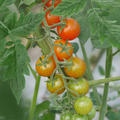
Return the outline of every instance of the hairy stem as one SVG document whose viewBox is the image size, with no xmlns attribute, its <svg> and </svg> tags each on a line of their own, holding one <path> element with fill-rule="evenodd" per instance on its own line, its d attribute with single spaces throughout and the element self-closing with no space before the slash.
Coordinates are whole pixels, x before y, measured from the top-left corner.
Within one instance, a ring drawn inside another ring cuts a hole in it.
<svg viewBox="0 0 120 120">
<path fill-rule="evenodd" d="M 104 88 L 103 98 L 102 102 L 102 106 L 101 106 L 99 120 L 104 120 L 105 115 L 106 113 L 107 103 L 107 99 L 109 87 L 109 83 L 105 83 Z M 105 74 L 105 78 L 111 77 L 110 76 L 112 64 L 112 48 L 108 48 L 107 50 L 106 59 L 106 65 Z"/>
</svg>

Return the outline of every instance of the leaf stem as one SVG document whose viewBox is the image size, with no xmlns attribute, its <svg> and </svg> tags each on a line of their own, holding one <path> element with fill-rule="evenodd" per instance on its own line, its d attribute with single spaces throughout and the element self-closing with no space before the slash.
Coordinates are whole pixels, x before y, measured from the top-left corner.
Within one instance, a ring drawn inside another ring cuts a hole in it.
<svg viewBox="0 0 120 120">
<path fill-rule="evenodd" d="M 103 98 L 102 102 L 102 106 L 101 106 L 99 120 L 104 120 L 104 117 L 106 113 L 107 103 L 107 99 L 109 87 L 109 83 L 105 83 L 104 88 Z M 107 48 L 106 61 L 106 66 L 105 75 L 106 79 L 108 77 L 110 77 L 111 70 L 112 64 L 112 48 Z"/>
<path fill-rule="evenodd" d="M 112 56 L 114 56 L 118 53 L 120 52 L 120 49 L 117 50 L 117 51 L 112 54 Z"/>
<path fill-rule="evenodd" d="M 38 94 L 40 83 L 40 76 L 36 76 L 35 72 L 33 71 L 31 66 L 29 64 L 29 67 L 36 81 L 34 82 L 36 82 L 35 85 L 34 93 L 32 103 L 30 108 L 29 119 L 29 120 L 33 120 L 34 116 L 35 109 L 36 107 L 36 103 Z"/>
<path fill-rule="evenodd" d="M 90 66 L 90 65 L 87 55 L 85 48 L 83 43 L 79 40 L 81 47 L 84 58 L 87 68 L 87 71 L 86 72 L 89 79 L 89 80 L 93 80 L 94 79 L 92 73 Z M 93 92 L 96 99 L 97 104 L 100 105 L 101 105 L 101 100 L 96 88 L 94 86 L 93 88 Z"/>
</svg>

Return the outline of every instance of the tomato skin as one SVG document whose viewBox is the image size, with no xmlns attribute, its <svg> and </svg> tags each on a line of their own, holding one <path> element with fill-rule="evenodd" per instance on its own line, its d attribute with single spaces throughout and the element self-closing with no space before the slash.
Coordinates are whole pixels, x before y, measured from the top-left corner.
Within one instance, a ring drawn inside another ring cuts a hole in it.
<svg viewBox="0 0 120 120">
<path fill-rule="evenodd" d="M 73 115 L 71 120 L 88 120 L 88 117 L 84 115 L 84 116 L 76 114 Z"/>
<path fill-rule="evenodd" d="M 50 14 L 50 10 L 49 12 L 48 10 L 45 16 L 46 21 L 49 27 L 50 26 L 56 24 L 60 22 L 60 20 L 59 16 L 55 16 Z M 56 28 L 54 27 L 58 27 L 56 26 L 51 28 L 51 29 Z"/>
<path fill-rule="evenodd" d="M 82 74 L 83 76 L 86 70 L 86 66 L 85 62 L 81 59 L 77 57 L 72 57 L 71 60 L 72 58 L 72 63 L 74 63 L 70 66 L 68 66 L 64 67 L 64 70 L 66 74 L 67 75 L 71 77 L 78 78 L 82 76 Z M 70 61 L 70 60 L 71 59 L 67 60 Z"/>
<path fill-rule="evenodd" d="M 72 116 L 72 114 L 70 113 L 66 113 L 64 114 L 63 114 L 60 116 L 60 120 L 71 120 Z"/>
<path fill-rule="evenodd" d="M 90 113 L 93 107 L 93 104 L 90 98 L 86 96 L 84 96 L 79 98 L 75 101 L 74 106 L 75 110 L 78 114 L 83 115 L 85 115 L 89 113 L 89 111 Z"/>
<path fill-rule="evenodd" d="M 37 62 L 36 62 L 36 70 L 37 72 L 40 76 L 48 77 L 51 76 L 56 67 L 56 64 L 54 59 L 53 56 L 50 56 L 47 60 L 48 63 L 45 64 L 45 65 L 37 65 L 43 62 L 42 62 L 45 59 L 45 56 L 42 56 L 37 60 Z M 45 66 L 46 65 L 46 66 Z"/>
<path fill-rule="evenodd" d="M 80 95 L 86 95 L 88 93 L 89 89 L 89 85 L 88 81 L 83 78 L 81 80 L 77 81 L 72 81 L 71 83 L 71 80 L 68 84 L 68 88 L 73 91 L 79 94 Z M 73 94 L 74 96 L 78 95 L 72 92 L 70 93 Z"/>
<path fill-rule="evenodd" d="M 80 24 L 75 20 L 71 18 L 67 18 L 66 22 L 65 20 L 64 20 L 66 23 L 65 27 L 61 30 L 61 26 L 58 26 L 57 28 L 57 32 L 62 39 L 65 40 L 72 40 L 79 36 L 80 32 Z"/>
<path fill-rule="evenodd" d="M 65 91 L 63 77 L 62 79 L 62 75 L 58 74 L 56 74 L 54 78 L 56 79 L 52 82 L 52 80 L 48 81 L 47 83 L 47 87 L 48 91 L 50 91 L 52 93 L 56 93 L 58 95 L 64 92 Z M 60 90 L 59 91 L 59 89 L 60 89 Z"/>
<path fill-rule="evenodd" d="M 56 56 L 59 61 L 64 61 L 65 58 L 66 60 L 70 58 L 73 54 L 73 48 L 67 50 L 69 54 L 67 54 L 64 50 L 62 53 L 63 48 L 61 47 L 56 46 L 59 45 L 61 45 L 61 43 L 64 47 L 66 42 L 63 40 L 57 40 L 53 43 L 56 44 L 54 47 L 54 49 Z M 72 46 L 68 41 L 66 47 L 67 48 L 72 47 Z"/>
<path fill-rule="evenodd" d="M 51 7 L 52 5 L 52 0 L 48 0 L 48 2 L 44 5 L 47 7 Z M 61 0 L 55 0 L 54 4 L 54 8 L 55 7 L 63 1 Z M 41 2 L 44 3 L 46 1 L 44 0 Z"/>
<path fill-rule="evenodd" d="M 92 120 L 96 115 L 96 111 L 94 107 L 88 115 L 88 120 Z"/>
</svg>

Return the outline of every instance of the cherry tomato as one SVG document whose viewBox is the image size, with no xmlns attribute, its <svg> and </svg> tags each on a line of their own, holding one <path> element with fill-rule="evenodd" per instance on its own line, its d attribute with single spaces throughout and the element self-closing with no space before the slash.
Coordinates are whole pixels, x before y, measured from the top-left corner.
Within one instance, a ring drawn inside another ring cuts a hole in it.
<svg viewBox="0 0 120 120">
<path fill-rule="evenodd" d="M 94 107 L 88 115 L 88 120 L 92 120 L 95 116 L 96 115 L 96 111 Z"/>
<path fill-rule="evenodd" d="M 44 5 L 47 7 L 51 7 L 52 5 L 52 0 L 48 0 L 48 2 Z M 54 8 L 55 7 L 63 1 L 61 0 L 55 0 L 54 4 Z M 42 3 L 43 3 L 47 0 L 43 0 Z"/>
<path fill-rule="evenodd" d="M 68 84 L 68 87 L 71 91 L 72 89 L 71 93 L 75 96 L 77 95 L 76 93 L 75 95 L 75 91 L 77 94 L 78 92 L 78 95 L 83 95 L 87 94 L 89 89 L 89 85 L 88 81 L 82 78 L 81 80 L 77 81 L 72 81 L 71 83 L 71 80 Z M 73 92 L 74 90 L 74 92 L 73 94 L 72 90 Z"/>
<path fill-rule="evenodd" d="M 90 112 L 91 112 L 93 105 L 93 104 L 90 98 L 86 96 L 82 96 L 84 97 L 81 97 L 75 101 L 74 106 L 76 112 L 81 115 L 85 115 L 89 113 Z"/>
<path fill-rule="evenodd" d="M 64 70 L 66 74 L 67 75 L 71 77 L 78 78 L 82 76 L 82 74 L 83 76 L 86 70 L 86 66 L 85 62 L 81 59 L 77 57 L 72 57 L 72 58 L 67 61 L 73 60 L 72 61 L 72 65 L 68 66 L 65 67 Z"/>
<path fill-rule="evenodd" d="M 64 114 L 63 114 L 60 116 L 60 120 L 71 120 L 72 116 L 72 114 L 70 113 L 66 113 Z"/>
<path fill-rule="evenodd" d="M 71 120 L 88 120 L 88 117 L 84 115 L 84 116 L 76 114 L 73 115 Z"/>
<path fill-rule="evenodd" d="M 46 21 L 49 27 L 50 26 L 56 24 L 60 22 L 60 20 L 59 16 L 55 16 L 50 14 L 50 10 L 49 12 L 48 10 L 45 16 Z M 57 27 L 56 25 L 55 27 L 51 27 L 53 28 Z"/>
<path fill-rule="evenodd" d="M 53 72 L 56 67 L 56 66 L 53 56 L 51 56 L 46 60 L 45 60 L 45 56 L 43 56 L 39 58 L 36 63 L 36 70 L 40 76 L 48 77 L 52 75 Z M 44 63 L 45 62 L 45 64 L 41 65 L 40 64 Z"/>
<path fill-rule="evenodd" d="M 72 48 L 72 45 L 69 42 L 67 42 L 67 45 L 66 42 L 64 40 L 56 40 L 54 43 L 56 45 L 54 46 L 54 51 L 55 51 L 56 57 L 58 58 L 59 61 L 64 61 L 65 59 L 67 60 L 67 59 L 69 59 L 72 55 L 73 54 L 73 48 Z M 58 46 L 57 45 L 62 45 L 64 48 Z M 65 48 L 66 51 L 62 51 Z M 70 49 L 68 49 L 69 47 Z M 67 52 L 69 52 L 67 53 Z M 70 47 L 71 47 L 71 48 Z M 66 51 L 67 51 L 67 52 Z M 68 54 L 69 53 L 69 54 Z"/>
<path fill-rule="evenodd" d="M 75 20 L 71 18 L 67 18 L 65 27 L 62 29 L 61 26 L 59 26 L 57 27 L 57 31 L 60 37 L 64 40 L 72 40 L 79 36 L 80 32 L 80 24 Z M 65 22 L 65 19 L 64 20 Z"/>
<path fill-rule="evenodd" d="M 58 95 L 64 92 L 65 91 L 63 77 L 62 79 L 62 75 L 58 74 L 56 74 L 53 81 L 51 80 L 50 79 L 47 83 L 47 86 L 48 90 L 52 93 L 56 93 Z"/>
</svg>

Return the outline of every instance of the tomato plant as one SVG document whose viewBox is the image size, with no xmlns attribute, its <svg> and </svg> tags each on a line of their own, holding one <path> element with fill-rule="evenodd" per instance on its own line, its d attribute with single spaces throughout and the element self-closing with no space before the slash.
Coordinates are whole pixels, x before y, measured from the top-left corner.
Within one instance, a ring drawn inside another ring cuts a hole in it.
<svg viewBox="0 0 120 120">
<path fill-rule="evenodd" d="M 64 19 L 64 21 L 66 24 L 64 28 L 60 28 L 62 27 L 60 26 L 57 27 L 57 31 L 60 37 L 64 40 L 72 40 L 79 36 L 80 32 L 80 27 L 79 23 L 75 20 L 71 18 L 67 18 L 67 20 Z"/>
<path fill-rule="evenodd" d="M 64 70 L 66 74 L 67 75 L 71 77 L 78 78 L 84 75 L 86 70 L 86 66 L 85 62 L 81 59 L 77 57 L 73 57 L 67 61 L 71 61 L 70 60 L 72 61 L 72 65 L 65 67 Z"/>
<path fill-rule="evenodd" d="M 92 120 L 95 116 L 96 111 L 98 112 L 97 116 L 98 120 L 104 120 L 106 116 L 110 120 L 119 120 L 120 116 L 119 101 L 116 103 L 117 98 L 119 97 L 120 89 L 119 81 L 120 77 L 118 66 L 119 66 L 119 61 L 116 56 L 120 51 L 120 16 L 119 12 L 120 8 L 120 0 L 0 0 L 0 99 L 0 119 L 23 120 L 55 120 L 57 115 L 61 116 L 61 120 Z M 54 93 L 49 95 L 45 90 L 46 87 L 50 93 Z M 33 77 L 35 81 L 34 92 L 33 89 Z M 32 101 L 30 98 L 29 94 L 33 96 Z M 88 92 L 89 97 L 85 96 Z M 84 60 L 80 59 L 82 55 Z M 113 65 L 115 69 L 111 69 Z M 26 90 L 29 91 L 27 95 Z M 30 102 L 32 104 L 28 107 Z M 44 24 L 44 27 L 40 24 Z M 35 60 L 39 57 L 39 60 Z M 108 83 L 112 82 L 112 84 Z"/>
<path fill-rule="evenodd" d="M 57 40 L 54 42 L 55 46 L 54 44 L 54 49 L 56 56 L 58 59 L 58 60 L 63 61 L 69 59 L 73 54 L 73 50 L 72 46 L 68 41 L 67 43 L 63 40 Z M 59 46 L 60 44 L 61 46 L 62 47 Z"/>
<path fill-rule="evenodd" d="M 72 90 L 71 92 L 75 97 L 78 93 L 78 95 L 83 95 L 87 94 L 89 89 L 89 85 L 88 81 L 84 79 L 80 79 L 79 81 L 73 81 L 75 82 L 71 81 L 69 82 L 68 87 L 71 91 Z M 75 94 L 76 92 L 77 94 Z M 72 92 L 73 91 L 75 92 Z"/>
<path fill-rule="evenodd" d="M 65 89 L 64 86 L 64 82 L 62 76 L 63 75 L 57 74 L 56 74 L 53 80 L 54 81 L 50 80 L 48 81 L 47 84 L 47 88 L 51 93 L 55 93 L 59 95 L 59 94 L 63 93 Z"/>
<path fill-rule="evenodd" d="M 93 105 L 92 101 L 91 100 L 91 99 L 86 96 L 84 96 L 79 98 L 75 101 L 74 106 L 74 107 L 77 113 L 81 115 L 85 115 L 89 113 L 90 112 L 91 112 Z"/>
<path fill-rule="evenodd" d="M 37 60 L 36 65 L 36 71 L 37 71 L 39 75 L 46 77 L 52 76 L 51 75 L 55 69 L 56 68 L 56 64 L 54 60 L 53 56 L 51 56 L 46 60 L 45 61 L 45 56 L 42 56 Z"/>
</svg>

